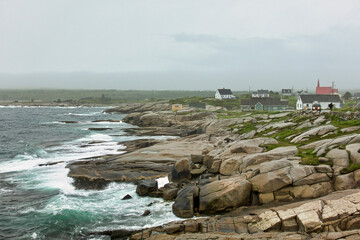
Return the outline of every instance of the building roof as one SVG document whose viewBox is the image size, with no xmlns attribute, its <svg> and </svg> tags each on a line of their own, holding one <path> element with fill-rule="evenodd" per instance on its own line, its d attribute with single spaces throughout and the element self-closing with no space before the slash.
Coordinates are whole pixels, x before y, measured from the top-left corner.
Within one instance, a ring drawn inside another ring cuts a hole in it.
<svg viewBox="0 0 360 240">
<path fill-rule="evenodd" d="M 256 94 L 269 94 L 269 91 L 267 90 L 260 89 L 262 90 L 256 90 L 258 91 L 252 93 Z"/>
<path fill-rule="evenodd" d="M 225 88 L 221 89 L 218 89 L 219 94 L 222 95 L 233 95 L 232 91 L 230 89 L 226 89 Z"/>
<path fill-rule="evenodd" d="M 318 83 L 316 89 L 316 94 L 322 94 L 329 95 L 334 93 L 338 93 L 338 89 L 336 89 L 332 87 L 320 87 L 320 83 L 318 79 Z M 334 86 L 334 83 L 333 84 Z"/>
<path fill-rule="evenodd" d="M 316 101 L 319 102 L 341 102 L 340 96 L 338 95 L 329 95 L 331 94 L 325 95 L 317 95 L 313 94 L 311 95 L 301 95 L 299 96 L 301 99 L 303 103 L 312 103 Z"/>
<path fill-rule="evenodd" d="M 292 89 L 282 89 L 282 93 L 291 93 L 292 91 Z"/>
<path fill-rule="evenodd" d="M 317 87 L 316 90 L 316 94 L 319 94 L 317 95 L 321 94 L 330 95 L 332 92 L 332 88 L 330 87 Z"/>
<path fill-rule="evenodd" d="M 249 99 L 242 99 L 241 101 L 241 105 L 245 105 L 254 106 L 259 102 L 264 106 L 288 106 L 288 101 L 282 101 L 281 99 L 277 98 L 251 98 Z"/>
</svg>

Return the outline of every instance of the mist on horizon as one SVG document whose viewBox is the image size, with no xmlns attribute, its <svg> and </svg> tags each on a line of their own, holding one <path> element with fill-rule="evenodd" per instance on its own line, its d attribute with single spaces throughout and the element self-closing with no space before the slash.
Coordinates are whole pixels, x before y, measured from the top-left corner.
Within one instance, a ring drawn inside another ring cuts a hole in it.
<svg viewBox="0 0 360 240">
<path fill-rule="evenodd" d="M 330 86 L 333 81 L 339 89 L 359 88 L 360 69 L 357 65 L 360 59 L 360 2 L 355 0 L 346 1 L 332 0 L 307 0 L 299 2 L 283 0 L 268 1 L 206 0 L 186 0 L 182 1 L 168 0 L 136 1 L 56 0 L 51 1 L 39 0 L 0 0 L 0 89 L 11 89 L 45 88 L 50 89 L 191 90 L 213 90 L 224 87 L 236 90 L 276 89 L 289 88 L 310 90 L 315 88 L 318 78 L 323 86 Z"/>
</svg>

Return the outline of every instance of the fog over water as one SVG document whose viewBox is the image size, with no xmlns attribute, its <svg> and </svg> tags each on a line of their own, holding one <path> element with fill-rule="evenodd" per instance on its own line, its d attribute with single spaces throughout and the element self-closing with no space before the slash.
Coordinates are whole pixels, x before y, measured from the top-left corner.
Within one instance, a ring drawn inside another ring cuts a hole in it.
<svg viewBox="0 0 360 240">
<path fill-rule="evenodd" d="M 264 0 L 185 0 L 181 1 L 169 0 L 134 1 L 60 0 L 0 0 L 0 88 L 44 88 L 161 89 L 178 89 L 195 90 L 228 87 L 238 90 L 265 88 L 279 89 L 284 88 L 314 88 L 318 77 L 323 85 L 330 85 L 333 80 L 339 89 L 347 89 L 358 85 L 360 74 L 358 63 L 360 59 L 360 2 L 356 0 L 312 0 L 298 1 L 276 0 L 272 1 Z"/>
</svg>

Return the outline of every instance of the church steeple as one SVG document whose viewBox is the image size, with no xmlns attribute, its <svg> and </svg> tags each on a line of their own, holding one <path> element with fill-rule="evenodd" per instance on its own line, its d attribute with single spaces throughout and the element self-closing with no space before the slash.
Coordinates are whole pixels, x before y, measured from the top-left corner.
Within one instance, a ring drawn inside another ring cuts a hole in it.
<svg viewBox="0 0 360 240">
<path fill-rule="evenodd" d="M 320 87 L 319 78 L 318 81 L 317 87 Z"/>
</svg>

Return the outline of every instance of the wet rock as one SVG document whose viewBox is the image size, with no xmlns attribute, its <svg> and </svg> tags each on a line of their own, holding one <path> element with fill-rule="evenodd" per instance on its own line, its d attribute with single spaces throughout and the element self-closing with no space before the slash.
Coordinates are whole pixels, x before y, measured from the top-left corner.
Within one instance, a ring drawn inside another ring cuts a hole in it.
<svg viewBox="0 0 360 240">
<path fill-rule="evenodd" d="M 112 128 L 88 128 L 88 130 L 93 131 L 101 131 L 112 130 Z"/>
<path fill-rule="evenodd" d="M 39 164 L 39 166 L 49 166 L 56 165 L 60 163 L 64 163 L 64 161 L 58 161 L 56 162 L 52 162 L 43 164 Z"/>
<path fill-rule="evenodd" d="M 140 216 L 147 216 L 151 214 L 151 211 L 149 210 L 145 210 L 143 214 Z"/>
<path fill-rule="evenodd" d="M 162 198 L 163 196 L 163 192 L 161 191 L 153 191 L 148 194 L 149 197 L 158 198 Z"/>
<path fill-rule="evenodd" d="M 132 196 L 128 194 L 121 199 L 124 200 L 132 199 Z"/>
<path fill-rule="evenodd" d="M 149 180 L 144 180 L 142 181 L 137 185 L 136 192 L 139 196 L 149 196 L 150 193 L 158 190 L 158 184 L 156 180 L 152 179 L 147 179 Z"/>
<path fill-rule="evenodd" d="M 197 177 L 204 173 L 207 169 L 205 166 L 201 166 L 200 168 L 194 169 L 191 170 L 191 174 L 193 178 L 196 177 Z"/>
<path fill-rule="evenodd" d="M 173 182 L 177 183 L 185 181 L 185 182 L 191 179 L 191 168 L 190 161 L 187 159 L 184 159 L 177 161 L 172 168 L 171 173 L 169 177 L 169 180 Z"/>
<path fill-rule="evenodd" d="M 182 231 L 184 229 L 184 225 L 182 224 L 170 224 L 165 226 L 165 231 L 167 234 L 171 234 Z"/>
<path fill-rule="evenodd" d="M 165 184 L 163 191 L 163 199 L 166 200 L 174 200 L 176 198 L 178 190 L 178 188 L 177 184 L 171 183 L 167 183 L 169 184 Z"/>
<path fill-rule="evenodd" d="M 77 123 L 79 122 L 77 121 L 60 121 L 60 123 L 72 124 Z"/>
<path fill-rule="evenodd" d="M 172 207 L 173 212 L 176 216 L 184 218 L 188 218 L 193 217 L 195 208 L 196 207 L 199 195 L 199 188 L 196 186 L 192 185 L 188 185 L 183 189 L 179 191 Z"/>
<path fill-rule="evenodd" d="M 206 213 L 213 213 L 228 210 L 233 208 L 250 204 L 251 183 L 247 181 L 240 178 L 232 178 L 213 182 L 200 187 L 200 200 L 199 211 Z"/>
<path fill-rule="evenodd" d="M 197 155 L 191 154 L 191 161 L 195 164 L 203 164 L 203 162 L 204 156 L 202 155 Z"/>
<path fill-rule="evenodd" d="M 120 142 L 118 143 L 126 147 L 126 151 L 128 152 L 132 152 L 136 150 L 141 149 L 143 148 L 152 146 L 160 142 L 159 140 L 149 139 L 137 139 L 137 140 L 122 142 Z"/>
<path fill-rule="evenodd" d="M 184 229 L 186 233 L 192 233 L 199 232 L 199 224 L 195 221 L 186 221 L 188 222 L 184 222 Z"/>
</svg>

